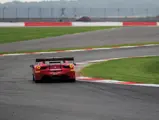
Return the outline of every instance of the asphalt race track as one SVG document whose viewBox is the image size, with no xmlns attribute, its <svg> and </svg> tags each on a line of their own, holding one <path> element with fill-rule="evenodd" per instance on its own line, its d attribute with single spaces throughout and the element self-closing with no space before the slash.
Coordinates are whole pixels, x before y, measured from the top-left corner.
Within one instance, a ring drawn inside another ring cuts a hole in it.
<svg viewBox="0 0 159 120">
<path fill-rule="evenodd" d="M 0 43 L 0 51 L 3 52 L 21 51 L 30 50 L 41 50 L 55 48 L 77 47 L 92 46 L 112 45 L 113 44 L 124 44 L 140 42 L 159 42 L 159 27 L 120 27 L 122 28 L 107 30 L 100 30 L 91 32 L 81 33 L 82 34 L 67 35 L 58 37 L 48 38 L 38 40 L 26 41 L 14 43 L 5 44 L 1 45 Z"/>
<path fill-rule="evenodd" d="M 146 55 L 159 55 L 159 46 L 154 47 L 146 47 L 123 49 L 104 50 L 96 51 L 79 52 L 67 53 L 59 53 L 40 55 L 15 56 L 1 57 L 0 58 L 1 65 L 0 70 L 0 120 L 45 120 L 43 119 L 50 120 L 157 120 L 159 117 L 159 96 L 158 94 L 159 88 L 143 87 L 134 86 L 116 85 L 107 84 L 91 83 L 80 82 L 74 83 L 52 83 L 36 84 L 31 81 L 31 71 L 29 67 L 30 64 L 34 63 L 34 59 L 38 57 L 63 56 L 74 56 L 76 61 L 79 62 L 90 60 L 119 57 L 139 56 Z"/>
</svg>

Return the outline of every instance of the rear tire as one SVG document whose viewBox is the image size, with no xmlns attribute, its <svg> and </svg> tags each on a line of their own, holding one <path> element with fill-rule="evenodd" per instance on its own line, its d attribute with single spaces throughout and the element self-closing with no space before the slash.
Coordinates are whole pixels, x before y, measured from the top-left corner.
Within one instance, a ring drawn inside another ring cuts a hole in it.
<svg viewBox="0 0 159 120">
<path fill-rule="evenodd" d="M 74 83 L 75 81 L 76 83 L 76 79 L 70 79 L 70 82 Z"/>
<path fill-rule="evenodd" d="M 33 74 L 32 75 L 32 81 L 35 81 L 35 78 Z"/>
<path fill-rule="evenodd" d="M 40 83 L 40 80 L 36 80 L 33 82 L 37 83 Z"/>
<path fill-rule="evenodd" d="M 40 83 L 40 80 L 35 80 L 35 77 L 36 76 L 32 75 L 33 79 L 32 77 L 33 81 L 33 82 L 38 83 Z"/>
</svg>

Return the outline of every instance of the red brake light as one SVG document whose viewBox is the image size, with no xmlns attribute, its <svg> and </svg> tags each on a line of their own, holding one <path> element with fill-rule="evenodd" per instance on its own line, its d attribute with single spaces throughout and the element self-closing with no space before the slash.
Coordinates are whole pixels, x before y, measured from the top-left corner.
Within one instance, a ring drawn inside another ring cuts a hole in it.
<svg viewBox="0 0 159 120">
<path fill-rule="evenodd" d="M 68 64 L 70 65 L 63 65 L 63 69 L 64 68 L 74 69 L 74 65 L 72 64 Z"/>
</svg>

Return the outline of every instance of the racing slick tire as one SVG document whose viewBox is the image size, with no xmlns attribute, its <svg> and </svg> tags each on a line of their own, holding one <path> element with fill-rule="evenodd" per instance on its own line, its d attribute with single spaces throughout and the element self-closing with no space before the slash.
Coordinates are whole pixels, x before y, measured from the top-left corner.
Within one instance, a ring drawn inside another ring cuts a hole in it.
<svg viewBox="0 0 159 120">
<path fill-rule="evenodd" d="M 70 79 L 69 81 L 74 83 L 75 81 L 76 83 L 76 79 Z"/>
<path fill-rule="evenodd" d="M 35 80 L 35 76 L 33 74 L 32 77 L 33 82 L 37 83 L 41 83 L 40 82 L 39 80 Z"/>
<path fill-rule="evenodd" d="M 32 75 L 32 81 L 35 81 L 35 78 L 33 74 Z"/>
</svg>

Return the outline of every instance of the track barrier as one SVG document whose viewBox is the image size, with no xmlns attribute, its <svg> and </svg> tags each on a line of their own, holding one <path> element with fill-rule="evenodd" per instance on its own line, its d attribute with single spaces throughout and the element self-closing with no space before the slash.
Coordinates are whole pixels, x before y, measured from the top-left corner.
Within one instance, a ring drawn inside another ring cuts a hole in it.
<svg viewBox="0 0 159 120">
<path fill-rule="evenodd" d="M 80 27 L 85 26 L 159 26 L 159 22 L 14 22 L 16 23 L 12 22 L 13 23 L 9 22 L 0 22 L 0 27 L 78 27 L 82 26 Z"/>
<path fill-rule="evenodd" d="M 123 26 L 157 26 L 157 22 L 123 22 Z"/>
<path fill-rule="evenodd" d="M 24 26 L 27 27 L 41 26 L 49 26 L 47 27 L 56 26 L 72 26 L 72 22 L 24 22 Z"/>
</svg>

